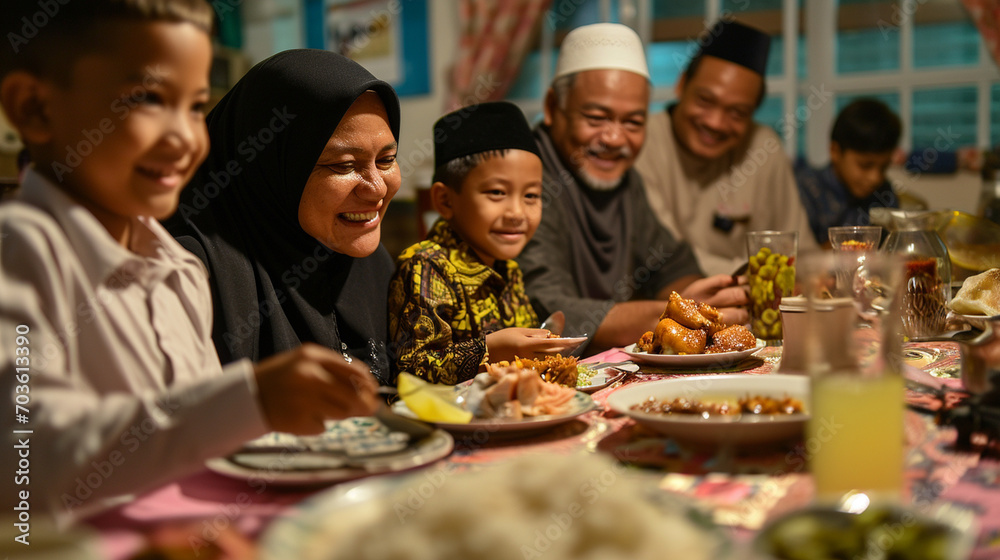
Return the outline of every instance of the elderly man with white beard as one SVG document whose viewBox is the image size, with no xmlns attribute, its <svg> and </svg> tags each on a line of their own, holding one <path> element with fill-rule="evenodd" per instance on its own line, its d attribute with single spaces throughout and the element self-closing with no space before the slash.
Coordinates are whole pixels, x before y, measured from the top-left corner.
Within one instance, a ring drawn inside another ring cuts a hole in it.
<svg viewBox="0 0 1000 560">
<path fill-rule="evenodd" d="M 639 175 L 631 168 L 644 143 L 651 84 L 641 41 L 634 31 L 624 25 L 604 23 L 576 28 L 563 41 L 554 79 L 544 101 L 544 121 L 535 130 L 544 166 L 542 224 L 518 259 L 533 306 L 541 317 L 558 309 L 566 312 L 566 334 L 589 334 L 588 352 L 630 344 L 654 326 L 671 291 L 720 308 L 725 323 L 746 323 L 746 294 L 728 274 L 704 278 L 689 244 L 675 238 L 652 214 Z"/>
</svg>

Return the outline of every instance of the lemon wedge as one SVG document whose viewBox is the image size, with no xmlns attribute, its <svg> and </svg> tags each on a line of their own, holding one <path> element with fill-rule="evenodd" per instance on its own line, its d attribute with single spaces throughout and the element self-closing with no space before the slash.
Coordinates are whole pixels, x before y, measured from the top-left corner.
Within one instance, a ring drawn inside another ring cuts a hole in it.
<svg viewBox="0 0 1000 560">
<path fill-rule="evenodd" d="M 473 414 L 454 403 L 454 390 L 453 386 L 432 384 L 411 374 L 403 372 L 399 374 L 397 381 L 397 391 L 408 408 L 421 420 L 429 422 L 434 422 L 463 424 L 469 423 Z"/>
</svg>

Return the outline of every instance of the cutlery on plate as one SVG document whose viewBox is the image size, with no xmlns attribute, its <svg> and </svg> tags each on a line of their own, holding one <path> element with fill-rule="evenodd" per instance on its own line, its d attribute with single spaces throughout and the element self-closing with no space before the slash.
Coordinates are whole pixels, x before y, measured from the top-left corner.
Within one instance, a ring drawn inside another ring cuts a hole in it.
<svg viewBox="0 0 1000 560">
<path fill-rule="evenodd" d="M 623 371 L 632 371 L 632 369 L 626 370 L 621 368 L 621 366 L 632 366 L 637 365 L 632 361 L 620 361 L 618 362 L 605 362 L 593 364 L 585 363 L 587 364 L 579 364 L 585 367 L 596 369 L 598 370 L 608 368 L 613 368 L 620 369 Z"/>
</svg>

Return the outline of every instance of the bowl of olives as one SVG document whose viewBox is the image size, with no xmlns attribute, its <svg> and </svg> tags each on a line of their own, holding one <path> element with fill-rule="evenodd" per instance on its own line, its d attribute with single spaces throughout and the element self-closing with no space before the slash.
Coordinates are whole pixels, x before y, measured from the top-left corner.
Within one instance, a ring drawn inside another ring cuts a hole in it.
<svg viewBox="0 0 1000 560">
<path fill-rule="evenodd" d="M 952 508 L 940 509 L 932 515 L 897 506 L 873 505 L 857 514 L 833 508 L 814 507 L 792 512 L 770 522 L 753 540 L 753 557 L 760 560 L 800 560 L 841 559 L 948 560 L 968 558 L 975 541 L 977 531 L 972 513 L 959 511 Z"/>
</svg>

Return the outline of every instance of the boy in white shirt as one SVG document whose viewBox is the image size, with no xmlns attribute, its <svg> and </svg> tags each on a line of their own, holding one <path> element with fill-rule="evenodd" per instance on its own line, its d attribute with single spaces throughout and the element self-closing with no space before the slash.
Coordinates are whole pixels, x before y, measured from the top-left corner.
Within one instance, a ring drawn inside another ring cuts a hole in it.
<svg viewBox="0 0 1000 560">
<path fill-rule="evenodd" d="M 7 44 L 0 47 L 0 104 L 30 151 L 32 163 L 15 200 L 0 206 L 0 394 L 5 401 L 0 428 L 8 441 L 1 467 L 0 503 L 15 508 L 25 501 L 32 514 L 47 512 L 62 520 L 114 503 L 113 499 L 149 489 L 200 467 L 205 459 L 232 451 L 243 442 L 271 430 L 299 433 L 319 433 L 325 419 L 372 413 L 375 407 L 375 382 L 361 362 L 348 363 L 334 351 L 310 344 L 254 365 L 245 359 L 221 368 L 211 337 L 212 306 L 205 268 L 156 222 L 176 210 L 179 193 L 209 151 L 203 111 L 209 97 L 212 9 L 202 0 L 97 0 L 51 3 L 57 14 L 45 13 L 37 0 L 7 0 L 0 21 Z M 25 21 L 39 27 L 25 32 Z"/>
</svg>

